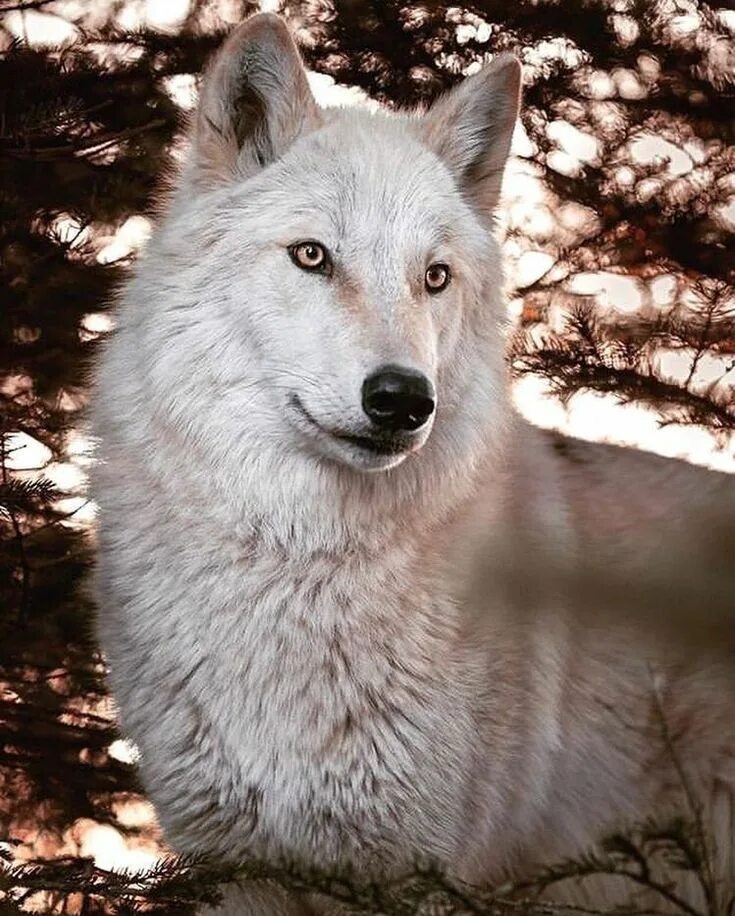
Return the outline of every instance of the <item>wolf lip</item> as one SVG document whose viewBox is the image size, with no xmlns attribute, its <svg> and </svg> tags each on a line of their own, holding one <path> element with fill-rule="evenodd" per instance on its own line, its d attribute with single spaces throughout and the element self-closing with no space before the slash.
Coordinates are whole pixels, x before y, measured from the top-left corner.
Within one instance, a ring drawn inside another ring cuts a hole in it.
<svg viewBox="0 0 735 916">
<path fill-rule="evenodd" d="M 355 447 L 380 455 L 395 455 L 407 451 L 408 445 L 405 439 L 394 436 L 355 434 L 342 430 L 331 430 L 324 427 L 315 419 L 305 407 L 298 395 L 292 394 L 290 398 L 291 405 L 312 425 L 320 431 Z"/>
<path fill-rule="evenodd" d="M 382 455 L 392 455 L 400 453 L 406 450 L 407 446 L 405 441 L 393 438 L 389 438 L 374 436 L 369 436 L 353 435 L 341 433 L 333 433 L 335 437 L 352 445 Z"/>
</svg>

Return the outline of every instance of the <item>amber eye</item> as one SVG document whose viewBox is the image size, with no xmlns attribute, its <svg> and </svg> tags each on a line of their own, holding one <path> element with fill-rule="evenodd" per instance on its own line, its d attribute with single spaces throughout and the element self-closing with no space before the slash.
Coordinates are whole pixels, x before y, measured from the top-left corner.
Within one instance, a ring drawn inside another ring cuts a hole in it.
<svg viewBox="0 0 735 916">
<path fill-rule="evenodd" d="M 427 268 L 425 275 L 425 285 L 428 292 L 433 293 L 437 293 L 446 288 L 450 281 L 451 277 L 449 266 L 443 263 L 434 263 Z"/>
<path fill-rule="evenodd" d="M 319 242 L 309 241 L 304 241 L 290 246 L 288 250 L 291 258 L 297 266 L 307 271 L 324 272 L 328 269 L 330 262 L 326 249 Z"/>
</svg>

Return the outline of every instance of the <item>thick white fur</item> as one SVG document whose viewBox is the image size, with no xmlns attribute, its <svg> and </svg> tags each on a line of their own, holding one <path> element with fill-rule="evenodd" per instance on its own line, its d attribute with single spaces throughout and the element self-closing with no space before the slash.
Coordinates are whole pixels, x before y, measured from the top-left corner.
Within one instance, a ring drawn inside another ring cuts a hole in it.
<svg viewBox="0 0 735 916">
<path fill-rule="evenodd" d="M 509 405 L 503 358 L 501 266 L 490 223 L 517 102 L 517 68 L 507 60 L 468 82 L 425 118 L 347 111 L 321 113 L 312 102 L 284 26 L 263 15 L 241 27 L 217 59 L 205 88 L 192 156 L 170 208 L 122 297 L 118 326 L 100 366 L 94 423 L 100 444 L 94 491 L 100 506 L 99 626 L 124 729 L 140 747 L 142 776 L 173 847 L 225 856 L 285 857 L 328 867 L 352 863 L 367 873 L 403 871 L 431 859 L 459 878 L 482 883 L 576 852 L 623 822 L 645 816 L 677 796 L 675 771 L 659 747 L 655 705 L 664 708 L 692 783 L 729 794 L 733 734 L 728 659 L 704 640 L 678 643 L 666 603 L 651 603 L 656 584 L 681 580 L 695 597 L 676 613 L 690 622 L 728 589 L 729 558 L 719 566 L 701 532 L 732 531 L 733 479 L 624 450 L 556 440 L 518 421 Z M 305 425 L 292 406 L 295 393 L 324 428 L 361 428 L 360 386 L 364 377 L 386 362 L 412 366 L 432 378 L 439 398 L 435 423 L 400 460 L 378 461 Z M 306 273 L 291 263 L 286 245 L 315 238 L 331 249 L 339 269 L 331 279 Z M 261 888 L 230 900 L 231 913 L 301 912 L 300 906 Z M 234 80 L 257 82 L 247 111 L 263 110 L 256 132 L 230 127 Z M 428 262 L 449 262 L 454 278 L 445 293 L 429 298 L 421 283 Z"/>
</svg>

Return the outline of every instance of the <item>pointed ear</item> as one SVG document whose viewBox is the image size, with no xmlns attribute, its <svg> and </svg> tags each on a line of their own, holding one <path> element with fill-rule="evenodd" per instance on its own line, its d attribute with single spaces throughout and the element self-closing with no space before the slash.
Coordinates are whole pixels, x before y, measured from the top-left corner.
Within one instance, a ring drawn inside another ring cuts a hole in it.
<svg viewBox="0 0 735 916">
<path fill-rule="evenodd" d="M 258 14 L 248 19 L 231 34 L 217 53 L 203 80 L 193 139 L 193 166 L 195 179 L 208 186 L 251 175 L 280 157 L 300 134 L 320 125 L 320 112 L 311 92 L 299 53 L 284 22 L 273 14 Z"/>
<path fill-rule="evenodd" d="M 472 204 L 485 216 L 490 217 L 498 201 L 504 168 L 509 153 L 512 135 L 520 104 L 521 70 L 519 61 L 511 54 L 502 54 L 476 74 L 469 77 L 437 101 L 425 116 L 422 127 L 424 142 L 437 153 L 455 176 L 460 187 Z"/>
</svg>

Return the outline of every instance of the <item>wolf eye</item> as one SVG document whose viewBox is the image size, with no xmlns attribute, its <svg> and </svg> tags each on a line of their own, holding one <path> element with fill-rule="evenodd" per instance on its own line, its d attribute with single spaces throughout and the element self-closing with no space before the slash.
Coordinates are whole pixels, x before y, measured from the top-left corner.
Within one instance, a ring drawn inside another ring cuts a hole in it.
<svg viewBox="0 0 735 916">
<path fill-rule="evenodd" d="M 450 281 L 451 277 L 451 273 L 448 265 L 443 263 L 433 263 L 427 269 L 425 275 L 425 285 L 428 292 L 433 294 L 441 291 L 446 288 Z"/>
<path fill-rule="evenodd" d="M 322 245 L 317 242 L 311 241 L 305 241 L 290 246 L 288 250 L 292 261 L 300 268 L 308 271 L 321 272 L 325 272 L 329 267 L 330 261 L 326 250 Z"/>
</svg>

